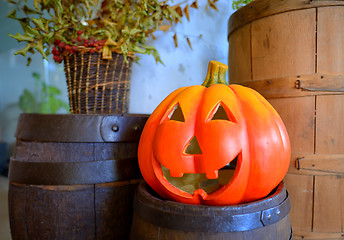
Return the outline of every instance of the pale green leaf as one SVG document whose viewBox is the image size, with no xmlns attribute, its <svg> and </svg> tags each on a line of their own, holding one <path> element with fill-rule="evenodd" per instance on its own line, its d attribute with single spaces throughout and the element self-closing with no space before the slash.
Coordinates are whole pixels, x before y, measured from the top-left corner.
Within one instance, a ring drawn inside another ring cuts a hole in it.
<svg viewBox="0 0 344 240">
<path fill-rule="evenodd" d="M 32 18 L 32 21 L 39 29 L 44 30 L 44 25 L 42 21 L 42 19 Z"/>
<path fill-rule="evenodd" d="M 7 16 L 8 18 L 17 19 L 16 14 L 16 9 L 12 10 Z"/>
<path fill-rule="evenodd" d="M 40 10 L 39 5 L 41 4 L 41 0 L 34 0 L 34 6 L 37 11 L 39 11 Z"/>
<path fill-rule="evenodd" d="M 33 38 L 38 38 L 40 35 L 39 31 L 35 29 L 31 28 L 31 26 L 27 25 L 26 30 L 25 28 L 25 33 L 26 33 L 30 36 L 35 37 Z"/>
<path fill-rule="evenodd" d="M 19 42 L 23 41 L 27 41 L 29 42 L 34 41 L 34 38 L 25 34 L 23 35 L 18 33 L 15 35 L 9 34 L 7 34 L 11 37 L 15 39 Z"/>
<path fill-rule="evenodd" d="M 61 91 L 56 87 L 52 86 L 48 86 L 47 91 L 49 95 L 60 95 L 61 93 Z"/>
<path fill-rule="evenodd" d="M 48 60 L 43 48 L 43 44 L 41 40 L 38 40 L 40 41 L 36 41 L 38 42 L 32 46 L 42 55 L 44 59 Z"/>
<path fill-rule="evenodd" d="M 28 15 L 29 14 L 37 14 L 42 15 L 42 13 L 36 10 L 31 8 L 26 5 L 23 7 L 23 9 L 24 13 Z"/>
<path fill-rule="evenodd" d="M 29 44 L 27 44 L 25 48 L 19 50 L 14 53 L 15 55 L 19 55 L 19 54 L 25 57 L 26 57 L 27 52 L 31 49 L 32 49 L 32 46 Z"/>
</svg>

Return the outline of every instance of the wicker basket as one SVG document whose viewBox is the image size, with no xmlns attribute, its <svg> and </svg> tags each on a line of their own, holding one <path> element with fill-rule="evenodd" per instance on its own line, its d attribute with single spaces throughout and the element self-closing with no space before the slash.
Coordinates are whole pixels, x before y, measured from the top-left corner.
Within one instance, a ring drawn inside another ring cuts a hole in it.
<svg viewBox="0 0 344 240">
<path fill-rule="evenodd" d="M 122 114 L 128 112 L 128 107 L 130 80 L 130 76 L 132 64 L 132 59 L 128 57 L 128 63 L 124 61 L 123 54 L 113 53 L 112 54 L 113 59 L 110 60 L 102 58 L 102 54 L 97 52 L 93 53 L 81 51 L 64 58 L 64 67 L 68 88 L 70 109 L 71 113 L 80 114 Z"/>
</svg>

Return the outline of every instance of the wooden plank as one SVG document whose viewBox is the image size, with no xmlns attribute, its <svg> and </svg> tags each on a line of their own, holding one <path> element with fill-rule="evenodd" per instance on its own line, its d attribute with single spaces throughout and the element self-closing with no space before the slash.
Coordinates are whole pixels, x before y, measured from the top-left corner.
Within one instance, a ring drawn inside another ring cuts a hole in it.
<svg viewBox="0 0 344 240">
<path fill-rule="evenodd" d="M 133 208 L 133 202 L 135 191 L 139 182 L 138 180 L 123 181 L 114 183 L 95 184 L 95 200 L 96 222 L 96 233 L 97 239 L 128 239 L 132 220 Z"/>
<path fill-rule="evenodd" d="M 252 22 L 252 54 L 252 79 L 256 80 L 290 76 L 298 74 L 311 74 L 315 73 L 315 57 L 316 9 L 307 9 L 298 11 L 288 12 L 271 16 Z"/>
<path fill-rule="evenodd" d="M 341 227 L 342 237 L 344 237 L 344 203 L 343 205 L 344 199 L 344 177 L 341 177 L 339 181 L 340 181 L 341 190 L 340 193 L 341 204 L 340 207 L 340 211 L 339 211 L 341 215 Z"/>
<path fill-rule="evenodd" d="M 327 165 L 327 161 L 329 158 L 331 166 L 331 162 L 336 160 L 336 157 L 342 156 L 343 155 L 320 154 L 298 153 L 292 153 L 291 155 L 291 159 L 288 171 L 288 173 L 298 174 L 301 175 L 305 175 L 320 176 L 325 175 L 329 176 L 330 175 L 340 175 L 343 173 L 338 174 L 338 172 L 336 168 L 335 171 L 330 171 L 326 170 Z M 316 165 L 316 169 L 310 168 L 305 169 L 303 168 L 299 168 L 299 163 L 300 159 L 305 159 L 305 158 L 309 160 L 309 163 L 307 160 L 307 164 L 311 165 L 313 160 L 317 162 L 317 161 L 321 161 L 320 166 Z M 325 169 L 324 169 L 322 165 L 325 165 Z M 334 161 L 333 164 L 337 164 Z"/>
<path fill-rule="evenodd" d="M 228 33 L 231 34 L 237 29 L 249 23 L 258 19 L 284 12 L 311 8 L 331 6 L 344 6 L 344 1 L 322 0 L 290 0 L 286 1 L 266 0 L 260 0 L 258 1 L 254 1 L 246 6 L 240 9 L 233 14 L 231 16 L 228 23 Z"/>
<path fill-rule="evenodd" d="M 65 188 L 58 186 L 53 187 L 51 186 L 45 189 L 41 186 L 20 184 L 10 184 L 9 193 L 9 202 L 12 239 L 70 239 L 72 237 L 76 239 L 95 239 L 94 189 L 93 185 L 84 185 L 81 189 L 78 185 L 73 191 L 73 187 Z"/>
<path fill-rule="evenodd" d="M 318 13 L 317 43 L 317 58 L 318 70 L 319 72 L 335 74 L 344 74 L 344 61 L 343 57 L 344 53 L 344 26 L 342 23 L 344 16 L 344 6 L 336 6 L 334 7 L 319 8 Z"/>
<path fill-rule="evenodd" d="M 322 172 L 335 174 L 340 175 L 344 175 L 344 154 L 325 154 L 321 155 L 306 155 L 297 159 L 297 169 L 306 170 L 311 170 L 315 172 Z"/>
<path fill-rule="evenodd" d="M 295 240 L 297 239 L 316 240 L 342 240 L 343 238 L 343 233 L 339 232 L 340 233 L 327 233 L 311 232 L 293 231 L 294 238 Z"/>
<path fill-rule="evenodd" d="M 313 176 L 309 176 L 293 174 L 287 174 L 284 180 L 286 184 L 286 187 L 289 193 L 291 205 L 290 220 L 293 230 L 296 230 L 310 232 L 312 229 L 312 217 L 313 195 Z"/>
<path fill-rule="evenodd" d="M 341 198 L 342 193 L 344 190 L 343 177 L 339 176 L 315 176 L 314 199 L 314 219 L 313 228 L 314 232 L 342 232 L 342 224 L 343 202 Z"/>
<path fill-rule="evenodd" d="M 344 154 L 344 126 L 343 122 L 344 116 L 344 95 L 329 95 L 325 96 L 317 96 L 316 107 L 316 154 Z"/>
<path fill-rule="evenodd" d="M 337 92 L 340 93 L 344 93 L 344 76 L 340 75 L 330 75 L 320 74 L 316 74 L 312 76 L 314 77 L 313 78 L 307 79 L 298 79 L 296 82 L 296 88 L 299 89 L 310 92 L 331 92 L 332 94 Z"/>
<path fill-rule="evenodd" d="M 315 101 L 314 97 L 310 96 L 308 97 L 286 98 L 272 99 L 268 99 L 268 100 L 280 115 L 285 125 L 290 139 L 292 152 L 301 153 L 314 153 L 314 127 L 315 113 L 314 111 Z"/>
<path fill-rule="evenodd" d="M 240 82 L 247 81 L 251 80 L 251 42 L 250 38 L 251 30 L 250 25 L 247 25 L 239 30 L 234 34 L 230 36 L 228 40 L 230 48 L 229 47 L 228 62 L 228 66 L 229 82 Z"/>
<path fill-rule="evenodd" d="M 257 91 L 266 98 L 283 98 L 287 97 L 308 96 L 336 94 L 344 94 L 344 75 L 317 74 L 309 74 L 307 75 L 301 75 L 285 77 L 279 77 L 271 79 L 267 79 L 252 81 L 248 81 L 244 82 L 240 80 L 235 83 L 249 87 Z"/>
</svg>

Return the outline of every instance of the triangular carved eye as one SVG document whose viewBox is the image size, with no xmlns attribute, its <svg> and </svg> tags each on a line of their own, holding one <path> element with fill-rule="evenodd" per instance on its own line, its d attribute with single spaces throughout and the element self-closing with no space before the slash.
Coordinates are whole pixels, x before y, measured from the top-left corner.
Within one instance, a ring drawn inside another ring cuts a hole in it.
<svg viewBox="0 0 344 240">
<path fill-rule="evenodd" d="M 213 120 L 224 120 L 231 121 L 229 116 L 228 116 L 226 111 L 222 105 L 221 102 L 219 105 L 218 103 L 216 110 L 215 108 L 215 112 L 212 118 L 210 119 Z"/>
<path fill-rule="evenodd" d="M 186 122 L 185 121 L 182 110 L 179 104 L 176 104 L 173 108 L 171 112 L 168 117 L 169 117 L 170 121 L 171 120 L 182 122 Z"/>
</svg>

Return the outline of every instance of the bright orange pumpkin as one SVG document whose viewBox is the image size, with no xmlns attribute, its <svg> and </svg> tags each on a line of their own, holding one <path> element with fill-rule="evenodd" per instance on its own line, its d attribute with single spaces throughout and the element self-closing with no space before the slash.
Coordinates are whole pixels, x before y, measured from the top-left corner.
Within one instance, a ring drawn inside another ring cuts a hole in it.
<svg viewBox="0 0 344 240">
<path fill-rule="evenodd" d="M 160 195 L 164 198 L 191 204 L 220 205 L 229 205 L 252 201 L 265 197 L 282 181 L 288 169 L 290 158 L 290 144 L 286 129 L 280 117 L 270 104 L 257 92 L 249 88 L 237 85 L 228 85 L 225 80 L 227 66 L 212 60 L 209 65 L 207 77 L 202 86 L 198 85 L 180 88 L 173 92 L 157 107 L 148 120 L 141 135 L 138 152 L 140 170 L 147 183 Z"/>
</svg>

